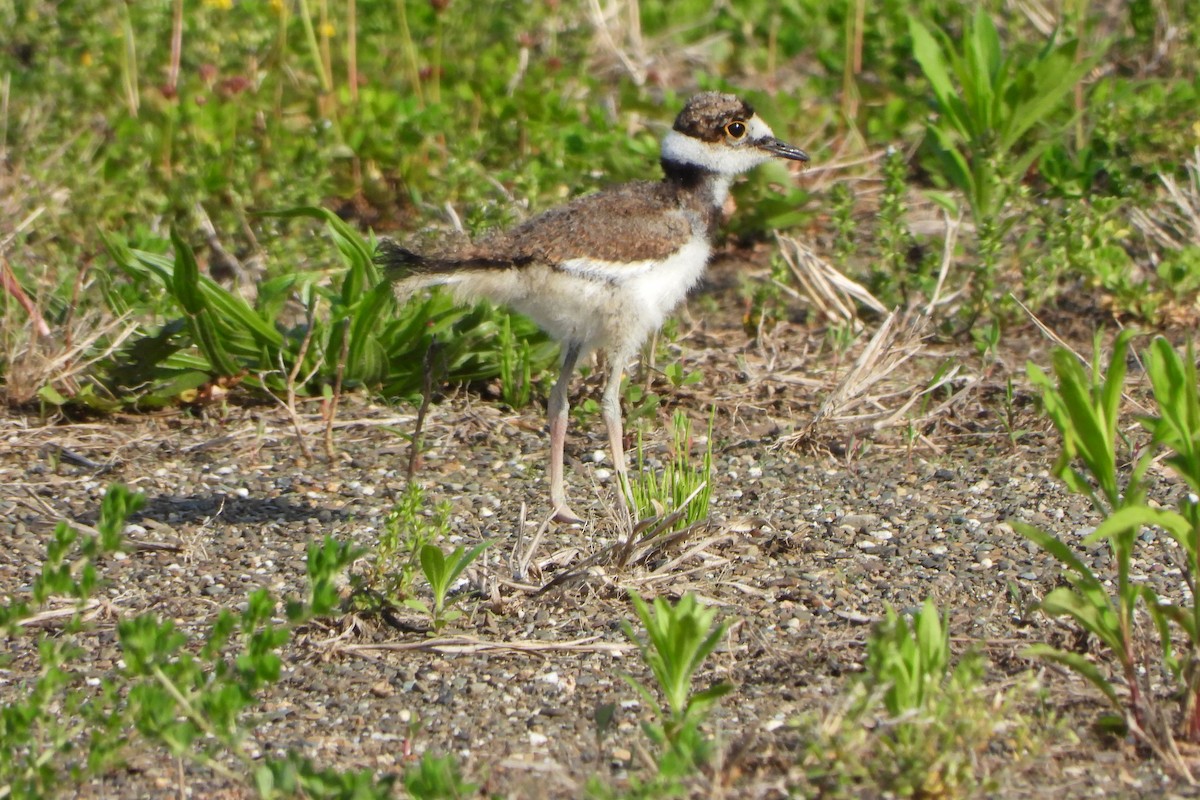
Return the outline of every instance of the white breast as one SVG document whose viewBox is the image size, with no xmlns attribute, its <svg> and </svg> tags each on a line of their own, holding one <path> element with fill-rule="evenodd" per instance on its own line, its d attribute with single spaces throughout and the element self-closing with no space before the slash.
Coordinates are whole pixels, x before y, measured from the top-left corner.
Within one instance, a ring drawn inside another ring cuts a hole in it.
<svg viewBox="0 0 1200 800">
<path fill-rule="evenodd" d="M 682 301 L 703 275 L 712 249 L 707 239 L 698 235 L 667 259 L 625 263 L 588 259 L 572 259 L 554 267 L 536 264 L 524 269 L 473 272 L 470 280 L 445 280 L 461 303 L 487 298 L 528 316 L 559 341 L 578 341 L 586 352 L 597 347 L 630 356 Z"/>
<path fill-rule="evenodd" d="M 711 253 L 711 246 L 705 237 L 696 236 L 677 252 L 664 260 L 647 260 L 629 263 L 618 263 L 576 258 L 563 263 L 560 267 L 566 272 L 587 276 L 604 282 L 610 295 L 603 335 L 608 346 L 619 346 L 623 343 L 636 347 L 661 326 L 666 318 L 698 283 L 705 269 Z"/>
</svg>

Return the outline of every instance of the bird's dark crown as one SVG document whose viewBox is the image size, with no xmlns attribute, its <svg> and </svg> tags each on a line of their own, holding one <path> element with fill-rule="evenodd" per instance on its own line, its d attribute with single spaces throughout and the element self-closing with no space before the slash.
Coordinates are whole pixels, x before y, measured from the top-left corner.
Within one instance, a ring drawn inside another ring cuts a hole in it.
<svg viewBox="0 0 1200 800">
<path fill-rule="evenodd" d="M 718 141 L 725 136 L 725 127 L 731 122 L 749 120 L 755 113 L 751 105 L 737 96 L 713 91 L 697 94 L 689 100 L 674 122 L 673 129 L 687 136 L 708 142 Z"/>
</svg>

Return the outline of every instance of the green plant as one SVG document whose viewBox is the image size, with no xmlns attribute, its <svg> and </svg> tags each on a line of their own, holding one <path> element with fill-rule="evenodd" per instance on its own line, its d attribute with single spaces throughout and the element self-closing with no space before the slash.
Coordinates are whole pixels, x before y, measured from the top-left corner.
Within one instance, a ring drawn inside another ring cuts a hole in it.
<svg viewBox="0 0 1200 800">
<path fill-rule="evenodd" d="M 40 575 L 28 590 L 32 603 L 9 596 L 0 608 L 0 619 L 11 637 L 23 634 L 22 624 L 54 595 L 74 599 L 75 611 L 62 636 L 42 635 L 37 649 L 41 670 L 19 702 L 8 702 L 0 712 L 0 796 L 18 798 L 52 796 L 62 784 L 102 773 L 117 761 L 134 732 L 175 756 L 256 788 L 262 798 L 299 794 L 315 798 L 388 798 L 393 777 L 376 778 L 370 771 L 344 772 L 317 768 L 295 753 L 257 758 L 246 749 L 245 711 L 257 702 L 258 691 L 279 679 L 282 665 L 278 652 L 296 626 L 336 610 L 339 600 L 334 577 L 360 554 L 354 547 L 328 539 L 308 546 L 306 596 L 285 604 L 286 623 L 275 622 L 281 610 L 266 589 L 251 593 L 243 611 L 235 614 L 223 608 L 203 639 L 193 639 L 177 629 L 174 622 L 148 613 L 119 619 L 117 630 L 124 668 L 101 679 L 98 689 L 85 688 L 84 676 L 71 668 L 89 633 L 82 615 L 100 580 L 95 569 L 103 555 L 119 550 L 126 517 L 139 509 L 145 498 L 115 484 L 104 495 L 94 537 L 81 535 L 66 522 L 58 525 Z M 230 755 L 243 771 L 227 765 Z"/>
<path fill-rule="evenodd" d="M 365 559 L 365 570 L 352 578 L 354 602 L 360 607 L 377 611 L 385 605 L 400 605 L 412 597 L 415 579 L 421 565 L 420 556 L 423 547 L 448 533 L 451 507 L 447 502 L 438 503 L 429 517 L 423 513 L 425 495 L 419 485 L 410 482 L 399 500 L 388 513 L 378 542 Z"/>
<path fill-rule="evenodd" d="M 872 270 L 872 289 L 886 306 L 909 306 L 918 296 L 931 294 L 934 285 L 923 272 L 923 265 L 912 263 L 917 241 L 906 223 L 909 164 L 907 155 L 901 148 L 889 147 L 883 159 L 883 187 L 879 202 L 876 242 L 879 252 L 879 258 Z"/>
<path fill-rule="evenodd" d="M 686 386 L 694 385 L 702 382 L 704 378 L 703 371 L 699 370 L 686 371 L 681 362 L 675 361 L 665 366 L 662 371 L 664 376 L 668 379 L 672 387 L 679 388 Z"/>
<path fill-rule="evenodd" d="M 1014 451 L 1022 439 L 1028 434 L 1028 430 L 1018 427 L 1017 393 L 1011 374 L 1006 380 L 1003 401 L 1003 413 L 1001 417 L 1001 422 L 1009 439 L 1010 444 Z"/>
<path fill-rule="evenodd" d="M 630 591 L 630 599 L 646 634 L 646 639 L 639 638 L 626 620 L 621 623 L 627 637 L 637 645 L 644 661 L 648 665 L 665 700 L 665 707 L 660 708 L 651 689 L 628 675 L 625 679 L 647 703 L 658 722 L 643 724 L 643 730 L 661 750 L 660 771 L 666 778 L 681 778 L 709 759 L 712 744 L 699 732 L 699 727 L 717 700 L 732 690 L 732 685 L 723 682 L 693 693 L 692 683 L 695 673 L 720 642 L 727 629 L 725 622 L 714 626 L 716 610 L 701 606 L 693 594 L 686 594 L 673 606 L 661 597 L 653 599 L 653 611 L 639 595 Z"/>
<path fill-rule="evenodd" d="M 514 409 L 523 408 L 530 404 L 533 394 L 533 364 L 531 348 L 528 339 L 518 339 L 513 333 L 511 316 L 504 316 L 501 322 L 498 344 L 501 400 Z"/>
<path fill-rule="evenodd" d="M 242 777 L 225 765 L 222 755 L 234 756 L 265 797 L 275 796 L 276 782 L 292 775 L 306 791 L 326 797 L 345 796 L 333 784 L 371 788 L 368 797 L 383 797 L 393 779 L 385 778 L 377 784 L 369 773 L 358 777 L 316 772 L 308 763 L 290 754 L 283 766 L 270 759 L 261 764 L 246 749 L 243 713 L 255 702 L 259 689 L 280 679 L 282 661 L 277 651 L 291 638 L 291 629 L 316 617 L 325 616 L 338 608 L 334 577 L 362 553 L 355 548 L 327 537 L 322 543 L 309 542 L 307 559 L 308 591 L 306 598 L 289 601 L 285 606 L 286 624 L 276 623 L 279 605 L 265 588 L 250 593 L 245 609 L 238 614 L 223 609 L 197 652 L 187 636 L 175 628 L 174 622 L 147 613 L 119 621 L 118 633 L 126 666 L 122 677 L 129 687 L 127 705 L 123 710 L 141 735 L 164 746 L 171 754 L 235 779 Z"/>
<path fill-rule="evenodd" d="M 844 268 L 859 250 L 859 243 L 857 239 L 858 223 L 854 216 L 855 206 L 855 195 L 848 183 L 838 182 L 831 187 L 828 200 L 829 210 L 834 232 L 833 254 L 838 263 Z"/>
<path fill-rule="evenodd" d="M 1110 198 L 1097 198 L 1087 203 L 1047 204 L 1038 212 L 1044 221 L 1044 241 L 1040 247 L 1041 255 L 1022 264 L 1023 300 L 1034 309 L 1050 301 L 1064 289 L 1064 279 L 1082 281 L 1086 289 L 1096 292 L 1099 303 L 1110 304 L 1119 312 L 1132 313 L 1152 321 L 1158 318 L 1165 304 L 1164 299 L 1148 282 L 1141 268 L 1128 250 L 1133 236 L 1131 228 L 1125 218 L 1125 202 Z"/>
<path fill-rule="evenodd" d="M 822 344 L 831 350 L 835 363 L 840 363 L 842 359 L 859 338 L 860 330 L 858 325 L 853 321 L 840 321 L 831 323 L 824 331 Z"/>
<path fill-rule="evenodd" d="M 976 351 L 979 355 L 985 369 L 990 368 L 997 358 L 1002 337 L 1002 326 L 1000 320 L 993 318 L 985 324 L 974 326 L 971 330 L 972 341 Z"/>
<path fill-rule="evenodd" d="M 66 637 L 43 635 L 38 642 L 39 673 L 18 697 L 0 707 L 0 794 L 8 797 L 41 797 L 55 794 L 59 786 L 71 776 L 100 771 L 118 759 L 124 740 L 119 717 L 111 710 L 116 701 L 107 688 L 96 696 L 85 690 L 83 676 L 71 668 L 78 651 L 73 636 L 84 629 L 84 612 L 98 584 L 97 561 L 121 549 L 121 536 L 126 518 L 144 505 L 145 497 L 120 485 L 112 485 L 104 495 L 96 527 L 99 536 L 83 535 L 64 520 L 56 526 L 40 571 L 30 586 L 28 600 L 9 594 L 0 606 L 0 626 L 10 638 L 25 635 L 23 625 L 54 597 L 72 599 L 75 608 L 64 629 Z"/>
<path fill-rule="evenodd" d="M 953 667 L 946 619 L 928 599 L 910 621 L 890 607 L 868 639 L 863 674 L 854 681 L 842 714 L 819 728 L 803 760 L 807 778 L 827 794 L 838 795 L 839 789 L 853 796 L 853 787 L 866 782 L 898 796 L 937 797 L 966 795 L 981 783 L 976 771 L 977 756 L 993 741 L 995 730 L 991 700 L 979 692 L 983 671 L 982 656 L 970 650 Z"/>
<path fill-rule="evenodd" d="M 1001 211 L 1031 165 L 1055 141 L 1054 130 L 1032 140 L 1029 135 L 1036 126 L 1049 124 L 1074 86 L 1091 67 L 1094 59 L 1077 57 L 1078 41 L 1057 42 L 1051 37 L 1036 54 L 1005 53 L 994 23 L 982 6 L 978 6 L 957 42 L 943 29 L 933 33 L 914 16 L 910 21 L 912 52 L 932 90 L 937 116 L 926 124 L 943 178 L 966 195 L 978 230 L 979 256 L 973 289 L 975 300 L 991 300 L 1001 240 L 1009 223 Z"/>
<path fill-rule="evenodd" d="M 699 464 L 695 464 L 690 453 L 691 439 L 691 422 L 684 412 L 678 411 L 673 415 L 671 457 L 663 466 L 661 478 L 651 468 L 647 470 L 641 428 L 639 432 L 634 475 L 630 483 L 630 495 L 639 518 L 664 515 L 686 506 L 686 510 L 672 528 L 679 529 L 695 524 L 707 517 L 711 493 L 712 449 L 712 435 L 715 412 L 715 407 L 710 415 L 706 448 Z"/>
<path fill-rule="evenodd" d="M 444 626 L 462 615 L 460 610 L 451 608 L 462 596 L 449 596 L 450 589 L 461 574 L 491 542 L 483 542 L 468 550 L 459 545 L 447 555 L 437 545 L 428 543 L 421 546 L 419 552 L 420 565 L 433 595 L 433 607 L 415 597 L 405 599 L 404 604 L 430 616 L 435 631 L 440 631 Z"/>
<path fill-rule="evenodd" d="M 1080 654 L 1042 645 L 1031 647 L 1028 654 L 1063 664 L 1089 680 L 1103 693 L 1119 716 L 1113 722 L 1124 726 L 1180 771 L 1188 770 L 1175 756 L 1167 727 L 1150 721 L 1167 718 L 1148 682 L 1155 676 L 1166 675 L 1174 682 L 1180 706 L 1174 718 L 1176 735 L 1193 742 L 1200 740 L 1200 605 L 1195 602 L 1200 561 L 1200 391 L 1192 348 L 1182 357 L 1162 338 L 1155 339 L 1143 358 L 1154 398 L 1155 412 L 1140 419 L 1152 441 L 1128 456 L 1132 468 L 1124 476 L 1123 439 L 1118 424 L 1131 332 L 1125 331 L 1115 338 L 1106 374 L 1101 374 L 1099 338 L 1090 374 L 1066 351 L 1054 353 L 1055 383 L 1035 365 L 1028 367 L 1031 378 L 1041 390 L 1045 409 L 1062 438 L 1062 448 L 1053 470 L 1072 491 L 1087 497 L 1104 519 L 1084 543 L 1106 542 L 1112 554 L 1116 581 L 1095 573 L 1067 544 L 1051 534 L 1024 524 L 1018 530 L 1063 565 L 1067 585 L 1049 591 L 1040 604 L 1042 611 L 1053 616 L 1067 616 L 1104 645 L 1108 657 L 1115 660 L 1124 685 L 1123 692 L 1102 665 Z M 1164 596 L 1130 574 L 1135 550 L 1145 547 L 1139 535 L 1147 527 L 1164 531 L 1184 559 L 1182 596 Z M 1146 473 L 1158 456 L 1188 486 L 1174 510 L 1149 503 Z M 1151 618 L 1159 640 L 1158 661 L 1153 661 L 1140 644 L 1147 631 L 1139 622 L 1139 608 Z M 1181 636 L 1186 646 L 1176 649 L 1175 636 Z"/>
<path fill-rule="evenodd" d="M 406 771 L 403 780 L 404 788 L 414 800 L 456 800 L 474 795 L 478 787 L 462 779 L 456 760 L 452 755 L 439 756 L 426 752 L 418 764 Z"/>
<path fill-rule="evenodd" d="M 328 210 L 308 207 L 272 214 L 279 219 L 312 218 L 324 222 L 345 267 L 332 287 L 323 286 L 318 273 L 292 273 L 259 284 L 255 305 L 200 273 L 190 245 L 173 232 L 174 258 L 132 249 L 114 235 L 107 238 L 109 253 L 129 278 L 143 284 L 157 280 L 184 316 L 136 338 L 109 363 L 101 378 L 109 396 L 104 411 L 131 400 L 144 405 L 163 405 L 214 380 L 242 384 L 256 391 L 279 395 L 290 389 L 304 396 L 367 386 L 389 397 L 416 398 L 422 384 L 423 354 L 437 342 L 449 380 L 466 382 L 500 376 L 507 401 L 517 404 L 529 402 L 533 375 L 552 361 L 555 346 L 528 321 L 486 306 L 458 309 L 449 297 L 435 292 L 397 308 L 390 286 L 373 262 L 373 244 Z M 289 298 L 299 299 L 305 312 L 291 328 L 278 321 Z"/>
</svg>

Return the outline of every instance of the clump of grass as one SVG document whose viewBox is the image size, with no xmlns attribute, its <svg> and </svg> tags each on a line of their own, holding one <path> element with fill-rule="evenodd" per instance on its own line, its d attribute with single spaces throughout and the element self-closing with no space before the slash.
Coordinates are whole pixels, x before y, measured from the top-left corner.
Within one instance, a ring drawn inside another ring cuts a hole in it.
<svg viewBox="0 0 1200 800">
<path fill-rule="evenodd" d="M 674 413 L 672 420 L 671 458 L 663 465 L 661 476 L 647 467 L 640 428 L 635 462 L 636 470 L 630 485 L 630 492 L 639 518 L 660 517 L 680 509 L 682 513 L 671 529 L 682 529 L 699 522 L 707 517 L 711 493 L 712 451 L 712 437 L 715 407 L 710 415 L 705 451 L 697 464 L 690 452 L 692 441 L 690 419 L 681 410 Z"/>
<path fill-rule="evenodd" d="M 1003 239 L 1015 219 L 1002 213 L 1031 165 L 1054 143 L 1065 124 L 1056 113 L 1067 96 L 1091 67 L 1094 59 L 1077 57 L 1078 41 L 1048 41 L 1034 54 L 1006 52 L 988 11 L 978 6 L 957 40 L 941 29 L 931 31 L 916 15 L 910 18 L 912 53 L 931 88 L 937 115 L 926 125 L 940 175 L 952 186 L 963 192 L 972 211 L 978 234 L 976 261 L 972 270 L 971 313 L 976 315 L 993 303 Z"/>
<path fill-rule="evenodd" d="M 974 649 L 954 660 L 950 650 L 947 620 L 929 599 L 910 619 L 889 607 L 884 620 L 869 635 L 863 674 L 853 682 L 839 706 L 819 723 L 804 726 L 812 738 L 802 761 L 806 780 L 824 797 L 855 797 L 865 786 L 898 796 L 929 797 L 967 796 L 985 785 L 987 776 L 980 772 L 979 759 L 997 740 L 1004 721 L 997 712 L 1003 708 L 982 691 L 983 657 Z"/>
</svg>

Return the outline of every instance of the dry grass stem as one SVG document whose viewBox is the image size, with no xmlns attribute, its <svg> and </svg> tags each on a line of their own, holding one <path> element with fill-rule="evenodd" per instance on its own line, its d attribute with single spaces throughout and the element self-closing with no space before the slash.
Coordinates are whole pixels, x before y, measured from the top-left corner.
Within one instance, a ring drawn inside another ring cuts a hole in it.
<svg viewBox="0 0 1200 800">
<path fill-rule="evenodd" d="M 611 1 L 607 10 L 601 8 L 600 0 L 588 0 L 589 17 L 601 47 L 618 61 L 636 86 L 645 85 L 647 75 L 645 47 L 641 34 L 638 0 L 628 0 L 628 9 L 619 0 Z M 618 43 L 618 39 L 623 40 L 632 52 L 628 52 Z"/>
<path fill-rule="evenodd" d="M 879 430 L 894 424 L 929 388 L 880 394 L 871 391 L 923 350 L 922 342 L 929 320 L 923 314 L 903 314 L 893 312 L 888 315 L 848 372 L 829 393 L 810 422 L 802 430 L 779 439 L 772 447 L 793 447 L 813 439 L 819 427 L 825 424 L 872 423 L 872 429 Z M 897 409 L 888 408 L 885 400 L 907 394 L 907 400 Z M 854 410 L 864 407 L 871 410 L 856 414 Z"/>
<path fill-rule="evenodd" d="M 780 253 L 803 290 L 803 294 L 782 283 L 775 283 L 780 289 L 799 299 L 805 299 L 831 323 L 838 324 L 850 321 L 855 330 L 861 330 L 862 324 L 858 318 L 855 302 L 859 303 L 880 314 L 887 314 L 887 309 L 864 286 L 848 278 L 806 246 L 793 238 L 776 233 L 775 237 L 778 244 Z"/>
<path fill-rule="evenodd" d="M 1131 214 L 1131 220 L 1147 238 L 1163 249 L 1175 250 L 1190 246 L 1200 246 L 1200 146 L 1194 150 L 1192 159 L 1185 163 L 1188 180 L 1181 186 L 1172 175 L 1164 174 L 1159 176 L 1170 202 L 1156 204 L 1154 217 L 1146 209 L 1134 208 Z"/>
<path fill-rule="evenodd" d="M 67 396 L 73 396 L 82 385 L 90 368 L 120 350 L 125 341 L 140 329 L 138 324 L 129 322 L 129 315 L 101 321 L 94 314 L 77 321 L 64 342 L 57 342 L 52 338 L 17 338 L 9 339 L 8 372 L 2 395 L 12 405 L 22 405 L 32 401 L 44 386 L 54 386 Z"/>
<path fill-rule="evenodd" d="M 340 653 L 350 653 L 416 651 L 446 654 L 503 653 L 536 653 L 559 652 L 592 653 L 623 653 L 635 649 L 635 645 L 600 641 L 598 635 L 564 642 L 532 640 L 486 641 L 470 636 L 446 636 L 418 641 L 362 644 L 340 644 L 340 639 L 330 640 L 334 650 Z"/>
</svg>

